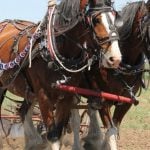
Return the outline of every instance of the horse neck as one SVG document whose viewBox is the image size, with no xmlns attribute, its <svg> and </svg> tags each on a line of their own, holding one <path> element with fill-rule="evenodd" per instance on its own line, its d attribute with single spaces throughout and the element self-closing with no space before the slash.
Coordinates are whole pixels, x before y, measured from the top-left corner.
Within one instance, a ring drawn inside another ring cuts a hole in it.
<svg viewBox="0 0 150 150">
<path fill-rule="evenodd" d="M 124 50 L 123 55 L 127 59 L 129 64 L 132 65 L 134 65 L 137 61 L 139 58 L 140 56 L 141 58 L 143 51 L 144 53 L 145 48 L 145 44 L 142 38 L 140 37 L 138 36 L 140 36 L 138 32 L 138 34 L 134 34 L 134 32 L 126 41 L 123 45 L 122 49 Z"/>
<path fill-rule="evenodd" d="M 135 65 L 135 62 L 136 64 L 139 58 L 140 56 L 141 58 L 143 51 L 144 53 L 146 46 L 145 48 L 145 43 L 141 34 L 141 20 L 144 15 L 144 9 L 143 11 L 144 7 L 142 5 L 137 11 L 136 13 L 132 24 L 132 28 L 130 29 L 130 33 L 128 30 L 128 39 L 127 37 L 124 41 L 124 38 L 122 43 L 123 56 L 129 61 L 127 62 L 131 65 Z"/>
<path fill-rule="evenodd" d="M 83 46 L 84 42 L 90 43 L 89 42 L 89 35 L 90 37 L 89 33 L 85 34 L 87 31 L 86 27 L 80 22 L 74 27 L 74 28 L 65 33 L 58 37 L 58 41 L 59 49 L 58 49 L 61 55 L 62 55 L 67 58 L 72 58 L 72 57 L 76 58 L 79 57 L 83 50 Z M 60 41 L 59 39 L 60 37 Z"/>
</svg>

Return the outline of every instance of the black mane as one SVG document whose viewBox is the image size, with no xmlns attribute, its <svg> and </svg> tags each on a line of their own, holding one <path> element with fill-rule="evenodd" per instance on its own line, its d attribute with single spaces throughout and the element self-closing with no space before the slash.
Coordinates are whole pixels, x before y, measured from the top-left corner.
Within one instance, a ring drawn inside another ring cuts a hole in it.
<svg viewBox="0 0 150 150">
<path fill-rule="evenodd" d="M 133 21 L 134 23 L 135 16 L 137 12 L 144 2 L 142 1 L 137 1 L 139 2 L 134 2 L 130 3 L 126 6 L 125 6 L 121 12 L 121 15 L 124 22 L 124 25 L 119 29 L 120 37 L 122 41 L 127 40 L 127 39 L 130 35 L 132 31 Z"/>
</svg>

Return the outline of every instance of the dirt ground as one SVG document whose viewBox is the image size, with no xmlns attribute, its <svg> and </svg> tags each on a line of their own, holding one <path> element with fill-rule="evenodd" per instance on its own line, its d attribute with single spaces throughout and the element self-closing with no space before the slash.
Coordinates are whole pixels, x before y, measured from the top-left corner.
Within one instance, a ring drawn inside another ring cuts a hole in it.
<svg viewBox="0 0 150 150">
<path fill-rule="evenodd" d="M 141 130 L 125 129 L 121 129 L 120 134 L 120 139 L 118 139 L 118 142 L 119 150 L 150 150 L 150 130 Z M 11 145 L 10 147 L 6 141 L 7 140 L 2 139 L 3 147 L 0 147 L 0 150 L 23 150 L 24 141 L 23 138 L 20 138 L 16 139 L 10 139 L 8 140 Z M 73 138 L 69 136 L 70 137 L 66 137 L 65 144 L 67 146 L 62 149 L 67 150 L 71 150 L 71 148 L 70 144 L 72 143 L 70 138 Z"/>
</svg>

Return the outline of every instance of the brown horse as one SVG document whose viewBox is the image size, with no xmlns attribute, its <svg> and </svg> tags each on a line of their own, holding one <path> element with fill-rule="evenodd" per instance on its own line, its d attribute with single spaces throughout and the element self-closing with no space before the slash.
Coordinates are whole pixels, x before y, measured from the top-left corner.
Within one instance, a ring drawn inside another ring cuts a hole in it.
<svg viewBox="0 0 150 150">
<path fill-rule="evenodd" d="M 133 103 L 136 102 L 135 94 L 137 93 L 140 88 L 145 87 L 142 78 L 142 74 L 145 72 L 144 67 L 144 52 L 148 58 L 150 58 L 149 47 L 149 28 L 150 24 L 149 19 L 148 3 L 147 5 L 143 1 L 131 3 L 124 7 L 121 13 L 122 18 L 125 24 L 119 29 L 120 40 L 120 44 L 122 55 L 123 60 L 119 68 L 114 70 L 112 69 L 100 69 L 100 71 L 92 68 L 91 72 L 86 73 L 85 78 L 84 76 L 84 81 L 87 80 L 87 85 L 91 88 L 95 89 L 98 91 L 105 91 L 107 92 L 125 96 L 133 99 Z M 103 122 L 104 126 L 107 130 L 105 139 L 107 144 L 107 149 L 111 149 L 116 150 L 118 146 L 112 141 L 116 141 L 117 130 L 120 126 L 121 122 L 123 118 L 130 108 L 131 108 L 132 104 L 115 102 L 115 103 L 102 99 L 104 100 L 99 103 L 98 99 L 90 97 L 89 102 L 91 103 L 91 107 L 96 109 L 95 104 L 96 102 L 96 107 L 99 104 L 100 108 L 99 112 Z M 90 147 L 92 144 L 91 139 L 86 138 L 86 142 L 85 147 Z M 110 110 L 112 105 L 115 105 L 114 113 L 112 118 Z M 95 123 L 100 120 L 95 121 Z"/>
<path fill-rule="evenodd" d="M 75 0 L 71 1 L 64 0 L 59 6 L 55 7 L 49 8 L 50 19 L 52 15 L 53 19 L 49 21 L 47 15 L 45 18 L 38 26 L 30 22 L 22 21 L 10 21 L 12 20 L 5 21 L 0 24 L 1 29 L 0 38 L 0 55 L 1 61 L 0 65 L 1 69 L 1 75 L 0 79 L 2 87 L 7 89 L 15 94 L 23 97 L 27 100 L 26 102 L 33 105 L 38 100 L 44 122 L 46 125 L 48 132 L 48 140 L 52 142 L 52 149 L 59 149 L 59 145 L 57 145 L 61 136 L 62 130 L 68 119 L 71 107 L 73 102 L 69 100 L 72 99 L 74 95 L 59 91 L 53 88 L 53 83 L 64 83 L 77 86 L 80 82 L 81 77 L 81 73 L 86 68 L 90 69 L 93 64 L 97 62 L 105 67 L 115 68 L 119 65 L 121 58 L 118 43 L 118 35 L 114 23 L 115 19 L 111 12 L 112 11 L 110 7 L 104 7 L 102 2 L 97 2 L 96 4 L 92 1 L 89 2 L 89 12 L 84 4 L 84 10 L 80 9 L 80 1 Z M 25 118 L 27 121 L 25 125 L 25 129 L 26 143 L 30 145 L 31 141 L 33 146 L 37 146 L 37 139 L 41 140 L 39 136 L 34 135 L 33 125 L 31 122 L 32 105 Z M 28 54 L 31 62 L 32 59 L 32 67 L 28 69 Z M 52 34 L 51 36 L 49 35 L 55 31 L 56 37 Z M 45 44 L 48 39 L 48 48 Z M 26 146 L 26 149 L 30 149 L 31 147 Z M 52 112 L 56 110 L 55 116 Z M 55 13 L 51 13 L 54 9 Z M 50 51 L 51 55 L 47 52 Z M 52 47 L 54 47 L 54 52 Z M 48 38 L 45 36 L 48 35 Z M 57 47 L 55 44 L 56 41 Z M 67 13 L 71 11 L 71 13 Z"/>
</svg>

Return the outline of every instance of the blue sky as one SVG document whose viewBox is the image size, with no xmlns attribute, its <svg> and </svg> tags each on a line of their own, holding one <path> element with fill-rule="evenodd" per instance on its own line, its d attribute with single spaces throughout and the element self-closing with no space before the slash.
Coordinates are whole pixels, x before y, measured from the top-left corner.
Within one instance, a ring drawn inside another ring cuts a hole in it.
<svg viewBox="0 0 150 150">
<path fill-rule="evenodd" d="M 47 9 L 47 1 L 49 0 L 1 0 L 0 7 L 0 21 L 1 21 L 5 19 L 19 19 L 33 21 L 35 22 L 40 21 L 45 14 Z"/>
<path fill-rule="evenodd" d="M 5 19 L 19 19 L 32 21 L 37 22 L 41 20 L 44 16 L 46 12 L 47 8 L 47 1 L 49 0 L 3 0 L 3 1 L 1 0 L 0 7 L 0 21 L 4 20 Z M 115 7 L 116 9 L 120 9 L 122 7 L 127 3 L 125 2 L 131 2 L 134 0 L 114 0 L 115 2 Z"/>
</svg>

